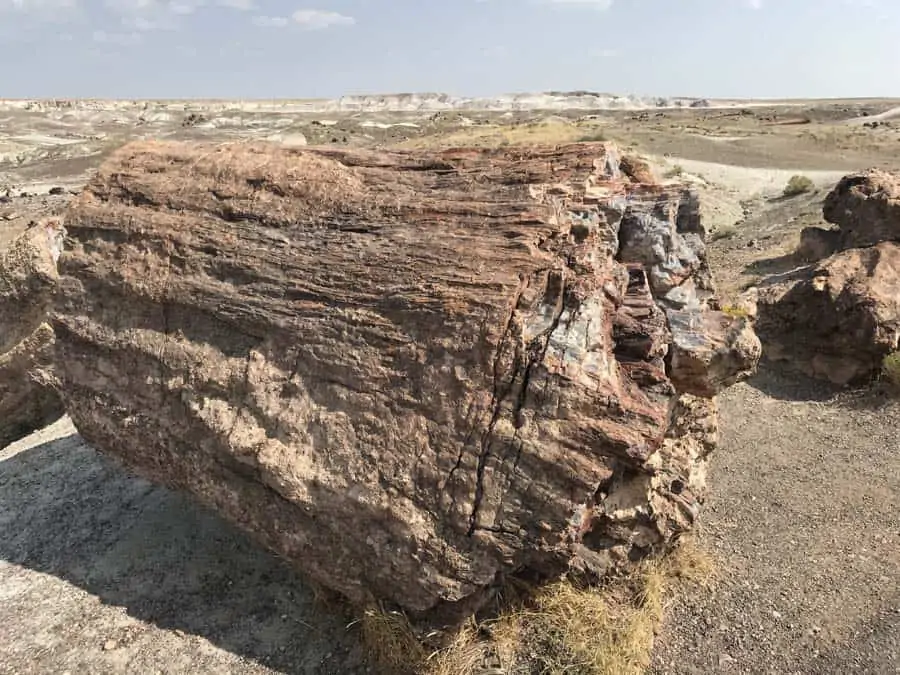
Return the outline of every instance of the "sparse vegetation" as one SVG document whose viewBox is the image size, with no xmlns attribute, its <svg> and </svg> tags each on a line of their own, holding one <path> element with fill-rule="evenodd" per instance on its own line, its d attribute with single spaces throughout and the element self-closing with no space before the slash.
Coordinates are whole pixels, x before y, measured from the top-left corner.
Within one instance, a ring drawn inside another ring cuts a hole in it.
<svg viewBox="0 0 900 675">
<path fill-rule="evenodd" d="M 676 164 L 668 169 L 663 176 L 670 179 L 680 177 L 684 174 L 684 168 L 680 165 Z"/>
<path fill-rule="evenodd" d="M 576 673 L 584 675 L 627 675 L 643 673 L 649 664 L 654 637 L 662 619 L 666 602 L 687 584 L 709 586 L 715 578 L 715 566 L 710 558 L 691 541 L 685 541 L 670 556 L 648 560 L 629 575 L 600 588 L 582 588 L 563 580 L 536 590 L 528 600 L 507 607 L 498 618 L 478 624 L 473 620 L 463 627 L 449 646 L 429 657 L 427 675 L 473 675 L 480 673 L 538 672 L 543 673 Z"/>
<path fill-rule="evenodd" d="M 400 147 L 411 148 L 478 147 L 495 147 L 501 144 L 517 146 L 539 144 L 560 144 L 595 140 L 606 140 L 597 125 L 583 126 L 560 119 L 547 119 L 523 122 L 505 123 L 499 121 L 443 131 L 439 133 L 416 137 L 396 144 Z"/>
<path fill-rule="evenodd" d="M 733 318 L 749 318 L 750 315 L 747 309 L 738 305 L 730 304 L 726 304 L 720 310 L 725 314 Z"/>
<path fill-rule="evenodd" d="M 379 606 L 373 606 L 365 611 L 359 621 L 362 643 L 373 663 L 382 671 L 398 675 L 412 675 L 420 672 L 427 656 L 427 651 L 417 638 L 407 618 L 402 612 L 388 611 Z"/>
<path fill-rule="evenodd" d="M 602 142 L 608 140 L 603 132 L 599 130 L 597 130 L 579 137 L 576 142 Z"/>
<path fill-rule="evenodd" d="M 900 392 L 900 350 L 896 350 L 885 356 L 882 362 L 881 377 L 883 382 L 896 392 Z"/>
<path fill-rule="evenodd" d="M 814 189 L 814 183 L 809 177 L 797 174 L 791 177 L 783 189 L 783 195 L 786 197 L 790 197 L 795 196 L 809 192 Z"/>
</svg>

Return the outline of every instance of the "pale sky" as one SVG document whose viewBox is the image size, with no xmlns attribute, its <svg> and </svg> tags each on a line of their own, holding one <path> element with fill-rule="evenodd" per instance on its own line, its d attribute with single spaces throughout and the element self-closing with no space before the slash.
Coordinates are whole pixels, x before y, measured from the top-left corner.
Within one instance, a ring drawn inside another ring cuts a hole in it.
<svg viewBox="0 0 900 675">
<path fill-rule="evenodd" d="M 308 0 L 89 0 L 0 0 L 0 52 L 3 56 L 0 98 L 54 97 L 161 98 L 169 97 L 266 98 L 334 97 L 361 93 L 436 92 L 478 96 L 514 92 L 582 89 L 620 94 L 726 97 L 815 97 L 900 96 L 900 0 Z"/>
</svg>

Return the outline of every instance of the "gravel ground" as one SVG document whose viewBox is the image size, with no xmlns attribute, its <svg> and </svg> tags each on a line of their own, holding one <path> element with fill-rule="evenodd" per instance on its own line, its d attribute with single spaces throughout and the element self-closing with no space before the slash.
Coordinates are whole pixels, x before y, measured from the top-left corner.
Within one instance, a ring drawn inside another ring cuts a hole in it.
<svg viewBox="0 0 900 675">
<path fill-rule="evenodd" d="M 711 494 L 702 519 L 701 541 L 717 556 L 724 576 L 715 593 L 705 597 L 684 597 L 672 608 L 657 645 L 652 672 L 657 674 L 718 673 L 900 673 L 900 440 L 897 435 L 900 405 L 874 393 L 836 393 L 819 384 L 780 376 L 764 369 L 753 381 L 734 387 L 722 396 L 722 443 L 715 456 L 710 477 Z"/>
<path fill-rule="evenodd" d="M 92 673 L 325 674 L 364 673 L 357 635 L 339 611 L 323 608 L 291 569 L 223 521 L 179 495 L 135 478 L 85 444 L 66 418 L 0 452 L 0 674 Z"/>
</svg>

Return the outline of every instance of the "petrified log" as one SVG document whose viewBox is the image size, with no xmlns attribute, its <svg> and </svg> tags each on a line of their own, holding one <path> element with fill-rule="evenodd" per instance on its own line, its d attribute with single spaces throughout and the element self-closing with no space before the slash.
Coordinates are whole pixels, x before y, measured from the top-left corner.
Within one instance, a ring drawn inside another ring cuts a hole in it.
<svg viewBox="0 0 900 675">
<path fill-rule="evenodd" d="M 872 247 L 842 251 L 813 266 L 801 269 L 788 276 L 771 280 L 759 288 L 757 329 L 765 342 L 767 358 L 782 362 L 810 376 L 842 384 L 865 382 L 878 374 L 885 356 L 900 347 L 900 244 L 884 242 Z"/>
<path fill-rule="evenodd" d="M 12 242 L 8 248 L 0 253 L 0 448 L 58 419 L 63 413 L 62 402 L 54 386 L 48 371 L 53 355 L 53 332 L 48 323 L 58 278 L 56 265 L 62 246 L 63 229 L 58 219 L 48 219 L 34 225 Z"/>
<path fill-rule="evenodd" d="M 872 246 L 884 241 L 900 241 L 900 175 L 876 169 L 844 176 L 826 197 L 823 206 L 823 215 L 826 221 L 838 226 L 841 233 L 838 249 Z"/>
<path fill-rule="evenodd" d="M 618 174 L 615 152 L 602 143 L 551 148 L 409 153 L 286 148 L 266 144 L 202 145 L 139 143 L 122 148 L 100 171 L 66 215 L 71 247 L 60 261 L 63 283 L 55 320 L 58 367 L 69 413 L 86 440 L 152 479 L 190 491 L 326 585 L 359 602 L 384 598 L 414 612 L 479 598 L 498 577 L 524 568 L 549 577 L 571 569 L 591 574 L 665 546 L 691 524 L 703 493 L 701 462 L 714 442 L 714 404 L 676 391 L 664 368 L 670 337 L 665 315 L 652 299 L 645 266 L 617 263 L 619 224 L 634 187 Z"/>
</svg>

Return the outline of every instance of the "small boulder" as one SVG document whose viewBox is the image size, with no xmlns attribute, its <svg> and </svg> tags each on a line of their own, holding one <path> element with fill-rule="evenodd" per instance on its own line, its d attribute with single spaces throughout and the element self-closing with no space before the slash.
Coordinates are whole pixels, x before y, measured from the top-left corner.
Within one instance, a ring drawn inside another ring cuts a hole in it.
<svg viewBox="0 0 900 675">
<path fill-rule="evenodd" d="M 671 339 L 669 358 L 669 375 L 677 390 L 702 397 L 713 397 L 724 389 L 754 374 L 762 352 L 761 344 L 748 318 L 731 316 L 723 312 L 707 310 L 701 311 L 686 311 L 669 309 L 667 315 Z"/>
<path fill-rule="evenodd" d="M 771 360 L 784 362 L 810 376 L 842 384 L 864 382 L 879 371 L 883 357 L 898 348 L 900 337 L 900 244 L 884 242 L 873 247 L 842 251 L 816 265 L 779 278 L 761 286 L 759 292 L 757 330 L 765 346 L 766 356 Z"/>
<path fill-rule="evenodd" d="M 842 234 L 840 230 L 836 229 L 827 230 L 819 227 L 806 227 L 801 232 L 799 246 L 796 253 L 798 258 L 806 262 L 816 262 L 831 255 L 840 250 Z"/>
<path fill-rule="evenodd" d="M 900 176 L 880 170 L 875 169 L 845 176 L 826 197 L 823 207 L 824 220 L 841 228 L 841 249 L 870 246 L 886 241 L 900 241 Z"/>
<path fill-rule="evenodd" d="M 623 155 L 620 161 L 620 169 L 626 176 L 634 182 L 644 184 L 655 184 L 657 181 L 650 165 L 648 162 L 632 155 Z"/>
</svg>

